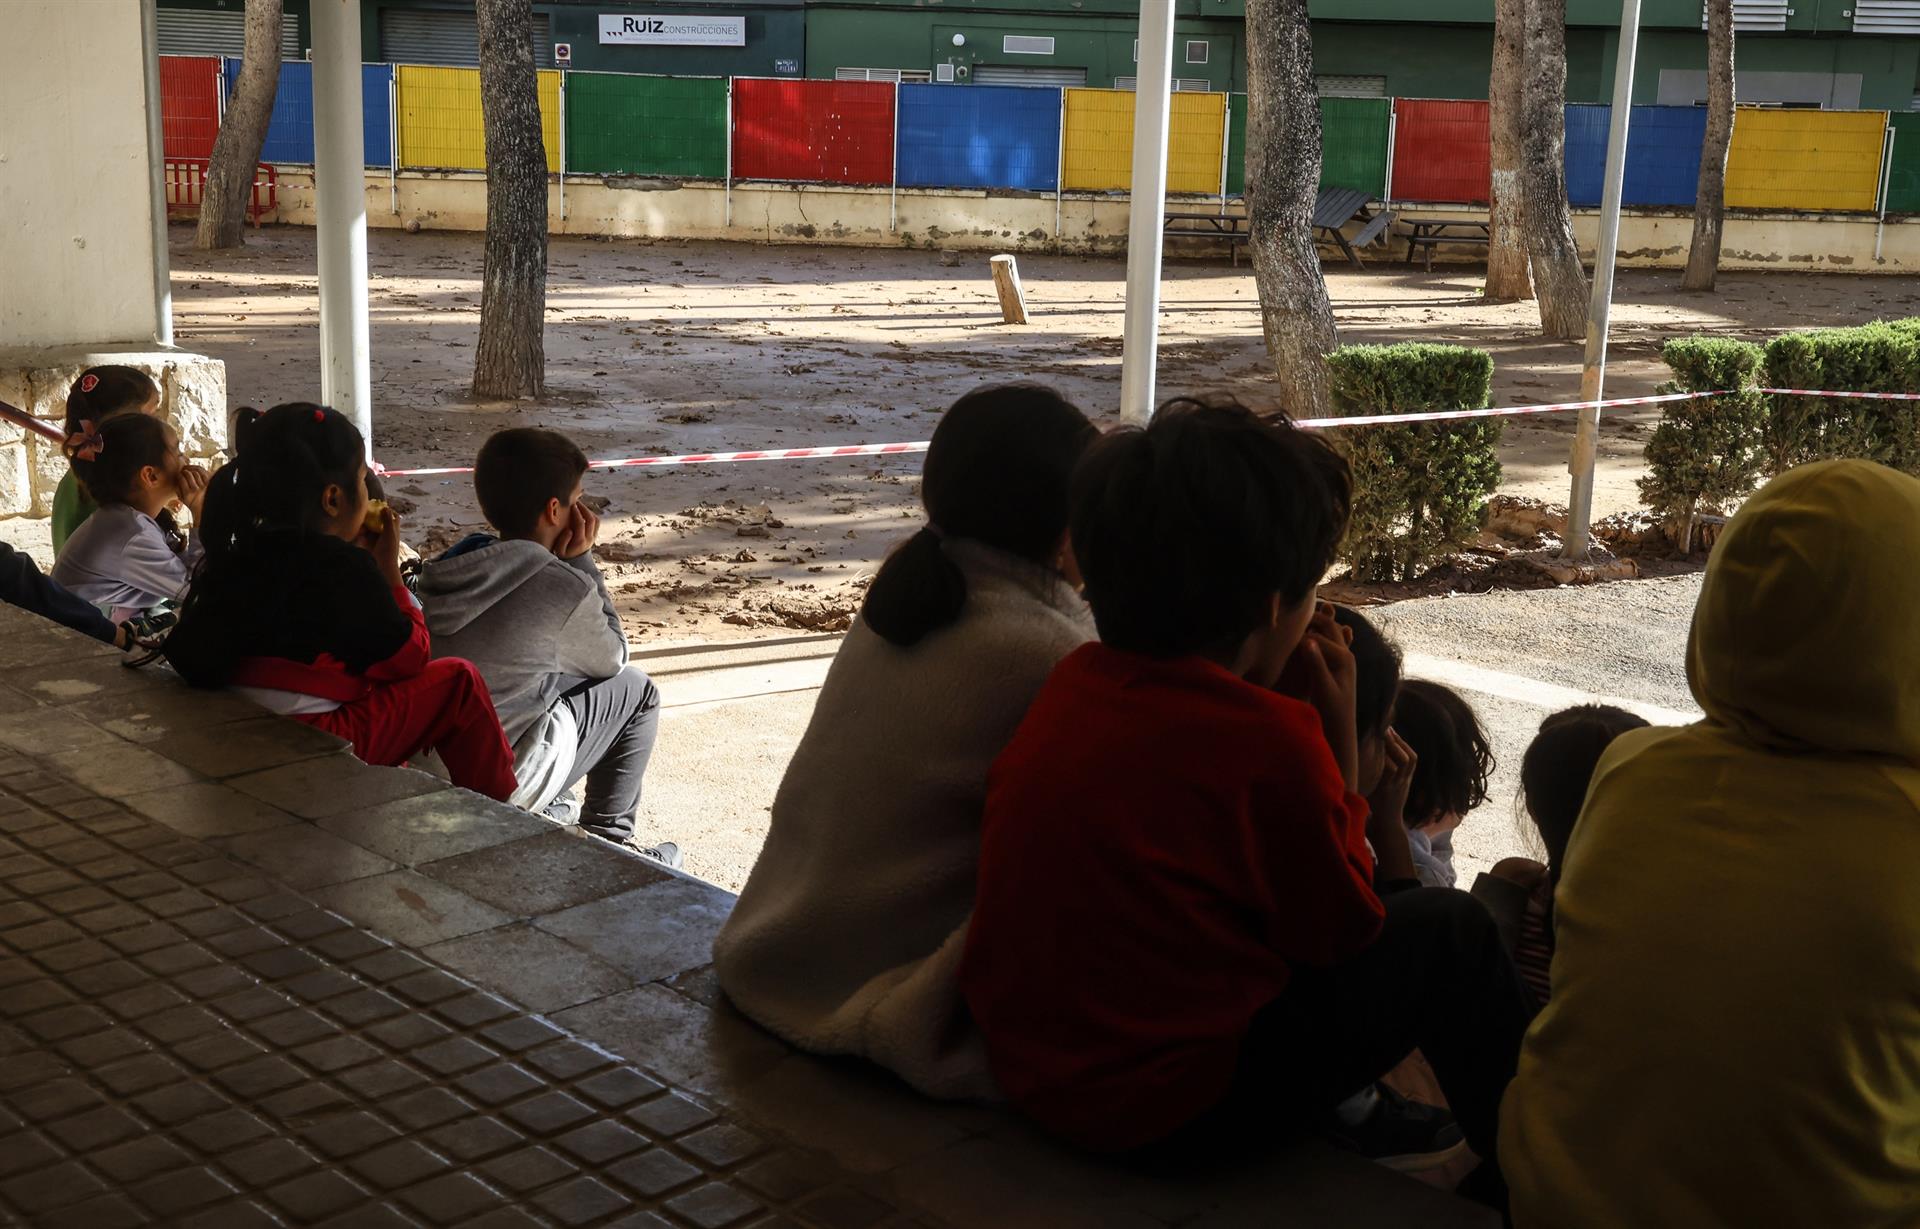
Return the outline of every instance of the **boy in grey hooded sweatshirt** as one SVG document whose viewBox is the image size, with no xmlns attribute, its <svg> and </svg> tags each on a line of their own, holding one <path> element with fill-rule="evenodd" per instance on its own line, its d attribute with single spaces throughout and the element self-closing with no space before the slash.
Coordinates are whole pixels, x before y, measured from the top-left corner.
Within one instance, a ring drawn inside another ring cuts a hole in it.
<svg viewBox="0 0 1920 1229">
<path fill-rule="evenodd" d="M 627 663 L 628 646 L 603 579 L 591 555 L 599 520 L 580 499 L 587 458 L 568 438 L 548 430 L 517 428 L 497 432 L 483 445 L 476 463 L 475 486 L 482 512 L 501 535 L 473 534 L 424 566 L 417 587 L 437 657 L 460 657 L 475 663 L 485 680 L 516 758 L 516 805 L 540 812 L 585 779 L 581 827 L 620 843 L 631 837 L 644 773 L 657 736 L 660 700 L 651 679 Z"/>
</svg>

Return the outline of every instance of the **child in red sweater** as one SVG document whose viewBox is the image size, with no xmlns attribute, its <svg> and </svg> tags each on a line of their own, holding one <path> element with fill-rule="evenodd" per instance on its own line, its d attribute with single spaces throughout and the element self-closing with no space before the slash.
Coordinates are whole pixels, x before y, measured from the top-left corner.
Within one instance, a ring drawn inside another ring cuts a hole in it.
<svg viewBox="0 0 1920 1229">
<path fill-rule="evenodd" d="M 962 990 L 984 1035 L 993 1072 L 1010 1099 L 1045 1128 L 1085 1147 L 1116 1152 L 1157 1144 L 1212 1116 L 1247 1109 L 1262 1119 L 1320 1120 L 1419 1047 L 1432 1063 L 1475 1151 L 1492 1157 L 1499 1096 L 1512 1073 L 1527 1015 L 1519 986 L 1488 914 L 1465 894 L 1410 887 L 1382 899 L 1375 888 L 1414 879 L 1404 826 L 1372 820 L 1360 787 L 1351 638 L 1315 598 L 1349 516 L 1347 466 L 1318 436 L 1260 420 L 1240 406 L 1173 402 L 1144 430 L 1123 430 L 1096 443 L 1076 474 L 1070 534 L 1102 638 L 1059 664 L 990 774 L 976 904 L 962 969 Z"/>
</svg>

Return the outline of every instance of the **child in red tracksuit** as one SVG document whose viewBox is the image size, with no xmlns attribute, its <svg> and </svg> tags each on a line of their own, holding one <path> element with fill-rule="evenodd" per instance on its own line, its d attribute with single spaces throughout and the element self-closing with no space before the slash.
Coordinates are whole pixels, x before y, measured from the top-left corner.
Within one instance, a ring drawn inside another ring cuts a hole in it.
<svg viewBox="0 0 1920 1229">
<path fill-rule="evenodd" d="M 1418 887 L 1398 816 L 1374 818 L 1362 794 L 1352 638 L 1315 595 L 1348 521 L 1347 467 L 1317 435 L 1261 420 L 1237 405 L 1174 402 L 1147 429 L 1114 432 L 1092 446 L 1075 475 L 1069 533 L 1101 637 L 1059 663 L 990 773 L 976 895 L 960 985 L 985 1041 L 992 1072 L 1014 1105 L 1058 1136 L 1093 1150 L 1128 1151 L 1161 1143 L 1210 1121 L 1327 1123 L 1338 1107 L 1420 1047 L 1437 1073 L 1469 1144 L 1491 1158 L 1500 1096 L 1512 1075 L 1526 1018 L 1525 1001 L 1489 916 L 1465 894 Z"/>
<path fill-rule="evenodd" d="M 316 404 L 292 403 L 242 418 L 237 427 L 237 458 L 212 476 L 204 498 L 203 557 L 164 653 L 187 682 L 202 687 L 232 686 L 264 706 L 347 739 L 367 763 L 394 767 L 430 748 L 438 752 L 455 784 L 503 801 L 515 790 L 513 758 L 483 681 L 471 663 L 457 659 L 433 660 L 425 618 L 400 579 L 398 517 L 387 509 L 376 527 L 370 525 L 363 437 L 348 419 Z"/>
</svg>

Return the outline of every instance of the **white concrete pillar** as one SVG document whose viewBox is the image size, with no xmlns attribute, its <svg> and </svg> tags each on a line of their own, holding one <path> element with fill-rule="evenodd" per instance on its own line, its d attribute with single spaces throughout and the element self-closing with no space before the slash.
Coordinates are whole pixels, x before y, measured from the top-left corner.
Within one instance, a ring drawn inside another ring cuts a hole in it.
<svg viewBox="0 0 1920 1229">
<path fill-rule="evenodd" d="M 363 142 L 361 0 L 313 0 L 311 9 L 315 145 L 316 217 L 321 346 L 321 400 L 354 420 L 366 439 L 370 457 L 373 443 L 370 385 L 370 342 L 367 279 L 367 235 Z"/>
<path fill-rule="evenodd" d="M 1122 416 L 1127 423 L 1146 425 L 1154 410 L 1166 190 L 1174 32 L 1173 0 L 1141 0 L 1131 183 L 1127 283 L 1123 337 Z"/>
</svg>

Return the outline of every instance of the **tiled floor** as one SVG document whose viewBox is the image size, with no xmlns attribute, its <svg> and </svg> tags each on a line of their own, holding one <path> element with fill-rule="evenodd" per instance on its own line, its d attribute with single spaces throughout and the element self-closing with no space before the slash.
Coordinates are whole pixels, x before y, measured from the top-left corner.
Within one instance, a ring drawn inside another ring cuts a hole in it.
<svg viewBox="0 0 1920 1229">
<path fill-rule="evenodd" d="M 710 939 L 732 904 L 730 895 L 606 844 L 444 786 L 426 774 L 361 766 L 333 740 L 223 696 L 190 693 L 162 669 L 129 672 L 103 647 L 0 606 L 0 1218 L 45 1225 L 546 1225 L 887 1227 L 1490 1224 L 1470 1206 L 1312 1145 L 1197 1161 L 1173 1171 L 1138 1172 L 1066 1155 L 990 1109 L 932 1106 L 872 1071 L 799 1056 L 741 1019 L 722 1001 L 708 966 Z"/>
</svg>

